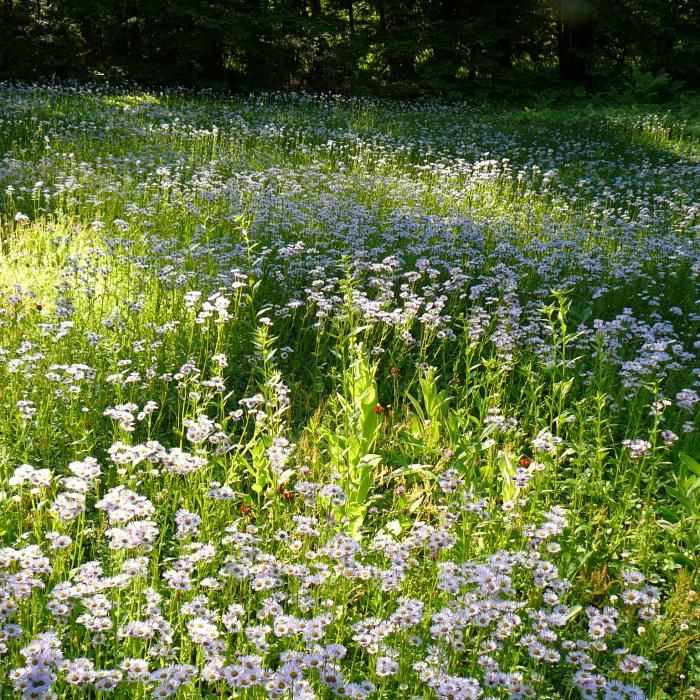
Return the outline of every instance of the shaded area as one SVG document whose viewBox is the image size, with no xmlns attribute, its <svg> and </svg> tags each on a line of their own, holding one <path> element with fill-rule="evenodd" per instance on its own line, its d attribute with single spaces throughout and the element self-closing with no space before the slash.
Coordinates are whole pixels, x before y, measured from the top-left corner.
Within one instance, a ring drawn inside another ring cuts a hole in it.
<svg viewBox="0 0 700 700">
<path fill-rule="evenodd" d="M 503 0 L 497 3 L 480 0 L 235 0 L 177 0 L 165 3 L 128 0 L 4 0 L 0 5 L 0 78 L 74 78 L 220 88 L 308 88 L 347 92 L 380 92 L 408 96 L 440 94 L 454 97 L 477 86 L 507 86 L 513 90 L 558 83 L 630 90 L 635 98 L 667 99 L 681 84 L 697 84 L 700 77 L 700 6 L 681 0 L 623 0 L 613 3 L 596 0 Z"/>
</svg>

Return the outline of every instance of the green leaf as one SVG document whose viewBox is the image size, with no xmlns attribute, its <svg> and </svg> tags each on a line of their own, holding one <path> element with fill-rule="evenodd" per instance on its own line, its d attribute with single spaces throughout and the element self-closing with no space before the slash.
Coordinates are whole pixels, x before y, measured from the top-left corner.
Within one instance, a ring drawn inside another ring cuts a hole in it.
<svg viewBox="0 0 700 700">
<path fill-rule="evenodd" d="M 569 611 L 566 617 L 567 622 L 571 620 L 577 616 L 583 609 L 584 608 L 580 605 L 574 605 Z"/>
<path fill-rule="evenodd" d="M 374 454 L 367 454 L 362 457 L 359 464 L 361 471 L 360 481 L 358 485 L 356 496 L 356 501 L 362 503 L 366 500 L 376 467 L 381 463 L 381 456 Z"/>
<path fill-rule="evenodd" d="M 691 471 L 691 472 L 700 477 L 700 464 L 694 459 L 685 453 L 680 453 L 679 457 L 682 464 Z"/>
<path fill-rule="evenodd" d="M 366 324 L 368 325 L 359 326 L 349 333 L 349 337 L 351 338 L 356 336 L 367 330 L 371 329 L 373 326 L 370 324 Z"/>
<path fill-rule="evenodd" d="M 693 501 L 684 494 L 677 489 L 671 488 L 667 488 L 667 493 L 673 497 L 680 502 L 689 514 L 693 515 L 700 515 L 697 507 Z"/>
<path fill-rule="evenodd" d="M 690 569 L 694 569 L 696 565 L 696 562 L 692 560 L 685 555 L 680 552 L 674 552 L 670 554 L 670 558 L 677 563 Z"/>
<path fill-rule="evenodd" d="M 402 531 L 401 522 L 395 519 L 390 521 L 386 524 L 384 529 L 396 536 L 400 535 Z"/>
<path fill-rule="evenodd" d="M 413 514 L 414 513 L 416 512 L 423 503 L 424 499 L 424 495 L 421 495 L 413 501 L 409 507 L 409 513 Z"/>
<path fill-rule="evenodd" d="M 388 478 L 391 479 L 417 474 L 421 475 L 428 479 L 436 480 L 438 479 L 437 475 L 428 469 L 429 465 L 412 464 L 393 471 Z"/>
<path fill-rule="evenodd" d="M 278 484 L 282 485 L 287 483 L 291 477 L 295 474 L 296 470 L 294 469 L 287 469 L 281 473 L 278 479 Z"/>
</svg>

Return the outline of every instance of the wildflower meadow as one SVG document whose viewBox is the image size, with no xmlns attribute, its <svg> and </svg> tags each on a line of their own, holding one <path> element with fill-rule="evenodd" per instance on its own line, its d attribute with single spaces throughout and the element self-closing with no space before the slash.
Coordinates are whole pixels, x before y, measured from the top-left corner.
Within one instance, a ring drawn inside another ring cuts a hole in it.
<svg viewBox="0 0 700 700">
<path fill-rule="evenodd" d="M 143 92 L 71 85 L 0 85 L 0 699 L 310 699 L 314 698 L 698 700 L 700 688 L 700 130 L 689 101 L 654 109 L 578 106 L 530 109 L 278 93 L 236 96 L 177 91 Z"/>
</svg>

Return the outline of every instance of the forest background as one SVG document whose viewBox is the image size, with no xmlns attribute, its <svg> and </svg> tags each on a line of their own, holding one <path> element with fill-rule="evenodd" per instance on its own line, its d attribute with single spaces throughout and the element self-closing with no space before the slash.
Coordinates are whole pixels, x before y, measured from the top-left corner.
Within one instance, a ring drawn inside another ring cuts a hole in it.
<svg viewBox="0 0 700 700">
<path fill-rule="evenodd" d="M 0 0 L 0 79 L 106 81 L 117 84 L 134 81 L 151 86 L 163 84 L 216 89 L 303 89 L 412 98 L 425 96 L 458 99 L 467 94 L 554 90 L 574 86 L 585 94 L 598 93 L 625 99 L 662 101 L 673 98 L 682 88 L 700 86 L 700 3 L 687 0 L 320 0 Z"/>
</svg>

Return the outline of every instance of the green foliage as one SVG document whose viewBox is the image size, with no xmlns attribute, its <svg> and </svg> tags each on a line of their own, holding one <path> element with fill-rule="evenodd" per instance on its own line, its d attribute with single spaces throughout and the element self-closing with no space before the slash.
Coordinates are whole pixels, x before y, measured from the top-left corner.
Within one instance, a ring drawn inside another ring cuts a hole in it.
<svg viewBox="0 0 700 700">
<path fill-rule="evenodd" d="M 339 482 L 349 499 L 340 512 L 349 520 L 351 533 L 356 537 L 360 536 L 369 500 L 370 490 L 382 457 L 372 452 L 377 442 L 381 429 L 383 407 L 379 404 L 376 378 L 377 365 L 371 363 L 369 356 L 362 344 L 350 343 L 348 365 L 342 376 L 342 391 L 335 396 L 339 414 L 337 423 L 324 432 L 330 461 L 340 475 Z"/>
<path fill-rule="evenodd" d="M 407 397 L 411 404 L 414 412 L 409 415 L 409 429 L 413 438 L 420 441 L 423 446 L 429 449 L 437 447 L 446 429 L 445 423 L 448 415 L 448 409 L 451 398 L 447 394 L 445 390 L 438 390 L 438 376 L 435 367 L 429 367 L 418 377 L 418 385 L 420 389 L 420 400 L 408 393 Z"/>
<path fill-rule="evenodd" d="M 321 95 L 185 96 L 179 91 L 132 92 L 49 86 L 0 90 L 0 144 L 5 155 L 0 222 L 0 530 L 4 548 L 3 697 L 16 697 L 6 675 L 28 663 L 27 647 L 39 632 L 56 631 L 67 659 L 91 658 L 101 672 L 146 656 L 159 680 L 175 662 L 204 670 L 179 691 L 186 698 L 263 697 L 263 687 L 234 689 L 216 674 L 219 639 L 226 667 L 257 653 L 276 674 L 287 651 L 305 654 L 326 644 L 348 648 L 338 665 L 348 681 L 373 680 L 378 698 L 436 696 L 417 676 L 414 664 L 432 656 L 425 670 L 483 678 L 482 651 L 490 648 L 501 669 L 536 685 L 528 695 L 563 700 L 578 696 L 565 655 L 578 644 L 606 677 L 641 685 L 650 699 L 689 697 L 698 680 L 700 483 L 696 346 L 700 329 L 697 214 L 698 97 L 688 92 L 662 110 L 613 102 L 598 106 L 594 89 L 551 90 L 523 106 L 393 102 Z M 333 47 L 353 6 L 354 38 L 347 37 L 349 53 L 360 50 L 373 29 L 369 7 L 339 1 L 285 14 L 286 43 L 265 39 L 261 74 L 297 45 L 290 68 L 327 78 Z M 114 487 L 127 488 L 152 503 L 156 540 L 112 547 L 110 537 L 126 523 L 95 506 Z M 424 79 L 460 90 L 459 53 L 436 55 L 426 31 L 405 90 Z M 113 692 L 68 685 L 62 663 L 54 685 L 58 697 L 144 698 L 173 689 L 122 680 Z M 471 624 L 451 634 L 478 601 L 490 616 L 495 604 L 518 614 L 519 624 Z M 544 663 L 521 640 L 555 618 L 547 646 L 561 651 L 560 663 Z M 91 580 L 113 607 L 96 624 L 113 624 L 105 636 L 88 630 Z M 155 619 L 171 640 L 121 638 L 123 624 Z M 615 609 L 618 631 L 590 641 L 592 609 Z M 224 46 L 231 73 L 243 80 L 256 53 Z M 75 482 L 75 461 L 90 457 L 101 466 L 99 479 Z M 484 40 L 464 33 L 484 71 L 497 70 Z M 394 677 L 377 672 L 376 640 L 402 667 Z M 418 600 L 422 607 L 410 627 L 396 627 L 398 609 Z M 58 512 L 70 491 L 86 505 L 75 518 Z M 229 30 L 266 32 L 271 11 Z M 386 81 L 401 57 L 375 47 Z M 639 654 L 654 664 L 637 675 L 619 669 Z M 310 667 L 303 673 L 324 698 L 333 692 Z M 332 38 L 306 52 L 315 25 Z M 314 638 L 284 632 L 284 624 L 301 622 Z M 644 613 L 624 601 L 644 588 Z M 193 35 L 219 31 L 203 16 Z M 215 637 L 199 644 L 197 630 L 212 624 Z M 399 31 L 387 13 L 386 41 Z M 57 616 L 64 594 L 76 606 Z M 179 527 L 197 518 L 196 533 Z M 190 75 L 203 80 L 201 60 Z"/>
<path fill-rule="evenodd" d="M 593 86 L 605 79 L 616 88 L 632 70 L 631 100 L 652 101 L 666 99 L 678 90 L 677 79 L 693 85 L 699 78 L 700 40 L 692 28 L 700 23 L 700 10 L 683 0 L 624 0 L 616 4 L 595 0 L 507 0 L 499 3 L 452 0 L 253 0 L 180 0 L 164 3 L 129 0 L 4 0 L 0 5 L 0 78 L 91 78 L 117 85 L 133 80 L 150 84 L 166 83 L 207 88 L 312 88 L 337 91 L 379 91 L 411 97 L 437 95 L 454 100 L 479 86 L 507 86 L 515 92 L 526 87 L 546 87 L 556 68 L 564 83 Z"/>
<path fill-rule="evenodd" d="M 673 553 L 674 558 L 681 563 L 693 567 L 698 566 L 700 555 L 700 464 L 688 454 L 680 453 L 679 458 L 679 463 L 674 474 L 674 484 L 667 487 L 667 493 L 678 503 L 674 508 L 664 508 L 664 514 L 669 524 L 669 528 L 681 544 L 681 548 Z"/>
<path fill-rule="evenodd" d="M 649 71 L 642 73 L 636 66 L 631 73 L 631 79 L 628 88 L 623 94 L 623 99 L 630 103 L 656 103 L 669 101 L 678 95 L 683 86 L 683 81 L 673 80 L 665 70 L 654 75 Z"/>
</svg>

